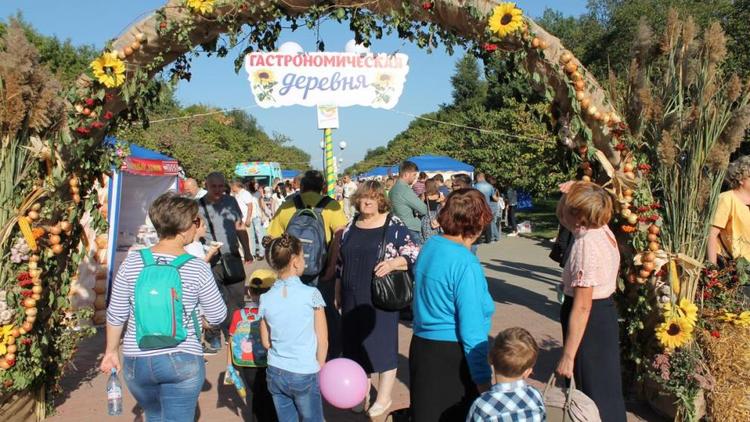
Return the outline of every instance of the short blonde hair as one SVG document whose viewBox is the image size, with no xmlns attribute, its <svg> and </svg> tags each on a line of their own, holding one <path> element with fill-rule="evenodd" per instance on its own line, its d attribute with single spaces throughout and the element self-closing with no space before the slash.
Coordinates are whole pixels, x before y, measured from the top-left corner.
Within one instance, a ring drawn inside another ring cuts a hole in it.
<svg viewBox="0 0 750 422">
<path fill-rule="evenodd" d="M 564 205 L 569 211 L 572 216 L 576 218 L 581 226 L 592 228 L 600 227 L 609 223 L 613 213 L 613 203 L 610 194 L 600 186 L 594 183 L 581 181 L 573 184 L 570 188 L 564 199 Z"/>
<path fill-rule="evenodd" d="M 497 335 L 490 353 L 490 360 L 495 372 L 506 377 L 519 377 L 528 369 L 533 367 L 537 359 L 539 348 L 533 336 L 526 330 L 519 327 L 513 327 L 502 331 Z"/>
<path fill-rule="evenodd" d="M 375 180 L 369 180 L 360 184 L 359 188 L 357 190 L 352 196 L 351 201 L 357 212 L 362 212 L 359 208 L 359 201 L 363 198 L 372 198 L 377 200 L 378 204 L 378 212 L 382 214 L 390 211 L 390 203 L 387 197 L 386 197 L 384 188 L 382 184 Z"/>
<path fill-rule="evenodd" d="M 198 203 L 194 200 L 178 194 L 174 192 L 168 192 L 159 196 L 151 205 L 148 213 L 151 221 L 160 239 L 172 238 L 183 232 L 187 231 L 198 217 Z"/>
<path fill-rule="evenodd" d="M 742 181 L 750 176 L 750 156 L 743 156 L 729 164 L 725 178 L 731 189 L 735 189 L 739 187 Z"/>
</svg>

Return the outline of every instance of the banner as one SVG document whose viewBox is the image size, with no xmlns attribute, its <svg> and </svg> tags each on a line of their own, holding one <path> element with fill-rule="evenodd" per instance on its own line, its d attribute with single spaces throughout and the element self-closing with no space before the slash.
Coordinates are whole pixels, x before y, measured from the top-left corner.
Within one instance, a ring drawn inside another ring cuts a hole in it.
<svg viewBox="0 0 750 422">
<path fill-rule="evenodd" d="M 311 106 L 323 105 L 337 107 L 351 106 L 356 105 L 377 108 L 391 109 L 396 105 L 402 92 L 408 71 L 408 56 L 400 53 L 390 55 L 385 54 L 333 53 L 314 53 L 287 54 L 281 53 L 250 53 L 245 56 L 245 68 L 248 73 L 252 92 L 258 105 L 264 108 L 278 107 L 294 105 Z"/>
<path fill-rule="evenodd" d="M 177 175 L 179 171 L 179 163 L 176 161 L 165 161 L 131 157 L 126 157 L 122 165 L 121 170 L 131 174 L 146 176 L 170 176 Z"/>
</svg>

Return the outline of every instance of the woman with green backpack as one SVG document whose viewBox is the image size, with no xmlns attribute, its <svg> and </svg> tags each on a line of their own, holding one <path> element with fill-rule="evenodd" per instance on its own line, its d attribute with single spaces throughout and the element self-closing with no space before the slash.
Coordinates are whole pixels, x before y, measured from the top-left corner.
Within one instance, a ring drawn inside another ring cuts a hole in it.
<svg viewBox="0 0 750 422">
<path fill-rule="evenodd" d="M 225 320 L 227 310 L 208 264 L 185 253 L 184 247 L 193 241 L 200 222 L 197 201 L 172 193 L 166 193 L 157 198 L 149 208 L 149 216 L 159 236 L 159 242 L 153 247 L 130 254 L 120 267 L 111 288 L 109 305 L 107 311 L 106 348 L 100 369 L 107 374 L 113 369 L 122 371 L 125 382 L 145 414 L 145 421 L 185 421 L 194 420 L 196 404 L 205 378 L 205 367 L 200 339 L 200 325 L 197 318 L 197 309 L 200 304 L 204 316 L 210 324 L 218 324 Z M 123 362 L 120 364 L 120 339 L 125 329 L 122 345 Z"/>
</svg>

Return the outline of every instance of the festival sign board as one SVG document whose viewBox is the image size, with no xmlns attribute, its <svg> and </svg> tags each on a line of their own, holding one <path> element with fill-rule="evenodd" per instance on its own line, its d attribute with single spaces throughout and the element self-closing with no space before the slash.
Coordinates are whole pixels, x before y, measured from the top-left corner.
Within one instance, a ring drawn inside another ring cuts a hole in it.
<svg viewBox="0 0 750 422">
<path fill-rule="evenodd" d="M 338 129 L 339 125 L 338 108 L 334 106 L 325 106 L 321 105 L 317 107 L 317 111 L 318 129 Z"/>
<path fill-rule="evenodd" d="M 245 56 L 245 66 L 256 102 L 260 107 L 267 108 L 296 105 L 309 106 L 323 105 L 337 107 L 343 107 L 356 105 L 376 108 L 391 109 L 396 105 L 402 92 L 408 71 L 408 56 L 402 53 L 392 54 L 332 53 L 324 52 L 288 54 L 277 52 L 268 53 L 250 53 Z"/>
</svg>

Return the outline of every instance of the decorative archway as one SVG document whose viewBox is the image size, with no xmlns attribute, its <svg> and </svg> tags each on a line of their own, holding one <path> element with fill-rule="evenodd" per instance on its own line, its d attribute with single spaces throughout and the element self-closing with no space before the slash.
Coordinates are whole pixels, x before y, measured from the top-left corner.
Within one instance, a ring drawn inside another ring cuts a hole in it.
<svg viewBox="0 0 750 422">
<path fill-rule="evenodd" d="M 28 247 L 27 258 L 9 268 L 20 280 L 6 306 L 15 309 L 0 339 L 14 348 L 0 351 L 0 377 L 8 392 L 40 387 L 42 401 L 48 384 L 55 385 L 78 340 L 70 334 L 76 318 L 69 310 L 68 291 L 74 287 L 78 263 L 87 252 L 86 245 L 79 246 L 84 233 L 79 224 L 84 214 L 90 215 L 96 228 L 104 224 L 91 191 L 102 174 L 119 165 L 124 152 L 102 145 L 102 138 L 120 122 L 143 120 L 145 107 L 158 95 L 160 85 L 151 78 L 173 62 L 172 74 L 177 77 L 187 76 L 187 54 L 200 45 L 203 51 L 224 55 L 243 35 L 250 41 L 245 51 L 272 49 L 280 32 L 282 20 L 314 26 L 317 20 L 325 16 L 340 21 L 348 19 L 358 41 L 366 42 L 388 30 L 432 49 L 439 41 L 448 49 L 457 44 L 465 44 L 477 55 L 523 52 L 530 84 L 552 102 L 561 140 L 580 154 L 582 179 L 606 183 L 618 200 L 616 206 L 624 234 L 640 231 L 642 236 L 625 237 L 623 277 L 638 287 L 663 276 L 655 276 L 657 268 L 669 263 L 670 275 L 677 279 L 676 257 L 663 251 L 659 235 L 659 212 L 653 207 L 644 210 L 643 201 L 653 200 L 647 181 L 642 187 L 645 196 L 637 209 L 634 205 L 634 190 L 648 170 L 647 164 L 635 165 L 632 154 L 622 140 L 633 136 L 605 91 L 573 55 L 555 38 L 510 4 L 497 5 L 488 1 L 442 1 L 392 0 L 365 2 L 333 1 L 323 5 L 304 0 L 256 1 L 230 0 L 169 0 L 166 5 L 136 24 L 109 45 L 101 57 L 92 63 L 92 74 L 82 75 L 66 97 L 67 126 L 53 121 L 23 136 L 43 165 L 33 173 L 39 180 L 19 181 L 18 213 L 0 221 L 0 248 L 24 238 Z M 693 299 L 695 292 L 680 294 L 669 290 L 664 296 Z M 12 377 L 15 370 L 33 372 L 33 377 Z M 33 371 L 41 356 L 48 357 L 48 363 Z M 220 46 L 216 40 L 224 33 L 230 45 Z M 654 253 L 635 254 L 635 250 L 648 250 Z M 651 289 L 665 284 L 653 281 Z"/>
</svg>

